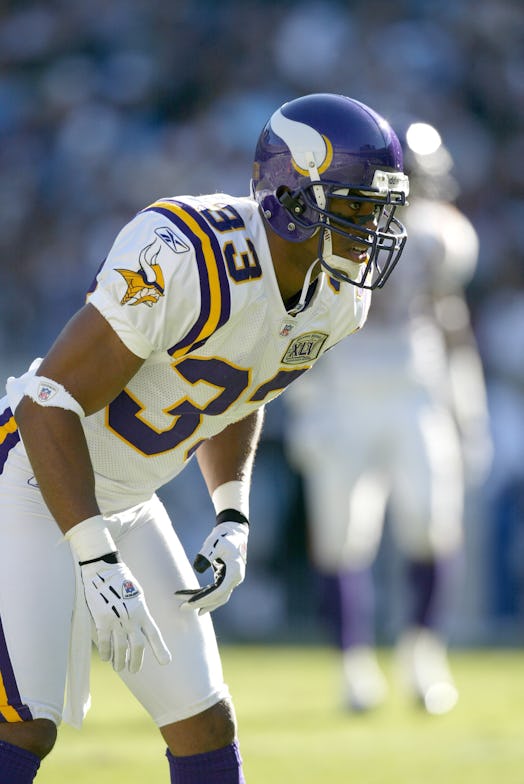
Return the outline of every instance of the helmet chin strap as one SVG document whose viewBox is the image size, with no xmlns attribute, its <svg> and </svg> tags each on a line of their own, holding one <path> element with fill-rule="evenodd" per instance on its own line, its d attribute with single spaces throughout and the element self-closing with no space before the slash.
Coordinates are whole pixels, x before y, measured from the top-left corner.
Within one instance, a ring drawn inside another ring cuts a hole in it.
<svg viewBox="0 0 524 784">
<path fill-rule="evenodd" d="M 322 243 L 322 250 L 320 262 L 322 266 L 326 265 L 335 271 L 339 269 L 354 281 L 359 282 L 359 278 L 362 274 L 362 267 L 367 267 L 367 265 L 351 261 L 351 260 L 332 253 L 332 232 L 326 229 L 323 234 Z M 326 269 L 329 274 L 332 270 Z"/>
<path fill-rule="evenodd" d="M 288 311 L 290 315 L 295 316 L 304 309 L 314 267 L 320 261 L 317 257 L 308 268 L 303 284 L 299 301 L 295 307 Z M 312 151 L 307 151 L 305 155 L 309 176 L 313 183 L 320 182 L 320 177 L 314 155 Z M 325 193 L 322 185 L 313 185 L 313 191 L 317 204 L 324 210 L 326 203 Z"/>
<path fill-rule="evenodd" d="M 312 275 L 314 267 L 318 263 L 319 259 L 315 259 L 309 267 L 306 274 L 302 288 L 300 297 L 299 301 L 295 307 L 288 311 L 289 315 L 294 316 L 296 315 L 304 309 Z"/>
<path fill-rule="evenodd" d="M 325 271 L 329 274 L 330 270 L 324 268 L 324 261 L 330 267 L 335 270 L 339 269 L 350 278 L 354 281 L 359 282 L 359 277 L 362 273 L 362 265 L 332 253 L 332 232 L 328 229 L 323 230 L 321 258 L 317 259 L 321 264 Z M 306 156 L 310 178 L 313 183 L 320 182 L 320 177 L 313 152 L 308 152 Z M 322 186 L 313 184 L 313 191 L 318 206 L 322 209 L 326 209 L 326 198 L 324 190 Z M 347 190 L 341 189 L 338 193 L 347 193 Z M 329 218 L 326 218 L 326 225 L 329 225 Z M 301 297 L 301 302 L 304 295 L 304 288 Z M 309 278 L 307 282 L 309 286 Z"/>
<path fill-rule="evenodd" d="M 324 228 L 323 232 L 321 257 L 315 259 L 309 267 L 304 280 L 299 301 L 296 306 L 289 311 L 290 316 L 295 316 L 304 309 L 314 267 L 319 261 L 324 272 L 330 272 L 324 268 L 324 262 L 335 270 L 340 269 L 353 280 L 357 281 L 361 271 L 361 265 L 332 253 L 332 234 L 330 230 Z M 309 176 L 313 184 L 313 190 L 316 202 L 321 209 L 325 209 L 326 203 L 325 193 L 322 185 L 315 185 L 315 181 L 320 183 L 320 177 L 313 152 L 308 152 L 305 157 L 307 161 Z M 326 223 L 329 225 L 329 218 Z"/>
</svg>

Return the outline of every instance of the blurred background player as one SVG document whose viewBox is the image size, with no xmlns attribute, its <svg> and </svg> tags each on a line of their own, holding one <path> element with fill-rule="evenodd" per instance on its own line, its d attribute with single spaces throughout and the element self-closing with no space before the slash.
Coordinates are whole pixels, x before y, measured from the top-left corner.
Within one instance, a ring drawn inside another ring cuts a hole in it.
<svg viewBox="0 0 524 784">
<path fill-rule="evenodd" d="M 385 520 L 391 520 L 391 536 L 399 562 L 402 616 L 398 623 L 396 656 L 403 685 L 431 713 L 444 713 L 453 708 L 459 696 L 447 662 L 446 637 L 461 569 L 465 489 L 486 477 L 491 451 L 483 373 L 471 327 L 464 289 L 475 272 L 479 238 L 469 220 L 452 203 L 457 194 L 450 155 L 435 128 L 425 123 L 405 123 L 404 153 L 412 184 L 409 209 L 404 212 L 409 236 L 403 261 L 392 280 L 394 291 L 374 299 L 367 327 L 352 341 L 331 349 L 312 373 L 297 385 L 286 401 L 291 413 L 287 433 L 287 447 L 291 461 L 303 475 L 311 558 L 320 575 L 322 612 L 333 625 L 342 658 L 344 705 L 357 712 L 375 708 L 386 698 L 387 686 L 375 653 L 377 575 L 372 568 L 378 554 Z"/>
</svg>

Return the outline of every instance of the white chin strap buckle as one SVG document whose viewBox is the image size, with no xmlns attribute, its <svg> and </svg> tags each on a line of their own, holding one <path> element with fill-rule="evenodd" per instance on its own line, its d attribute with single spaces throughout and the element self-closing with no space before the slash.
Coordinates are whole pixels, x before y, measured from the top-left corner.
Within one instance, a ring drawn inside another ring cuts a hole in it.
<svg viewBox="0 0 524 784">
<path fill-rule="evenodd" d="M 363 284 L 368 276 L 372 272 L 368 262 L 359 263 L 332 253 L 332 233 L 328 229 L 324 229 L 322 251 L 322 258 L 327 265 L 333 269 L 341 271 L 357 284 Z"/>
</svg>

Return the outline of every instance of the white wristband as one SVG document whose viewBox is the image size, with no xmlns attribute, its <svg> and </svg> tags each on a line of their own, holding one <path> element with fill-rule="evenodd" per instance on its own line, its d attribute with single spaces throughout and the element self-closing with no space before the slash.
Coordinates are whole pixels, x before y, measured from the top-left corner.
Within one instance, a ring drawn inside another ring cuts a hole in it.
<svg viewBox="0 0 524 784">
<path fill-rule="evenodd" d="M 213 492 L 211 498 L 216 514 L 226 509 L 234 509 L 238 511 L 249 520 L 249 494 L 250 488 L 248 482 L 237 480 L 233 480 L 218 486 Z"/>
<path fill-rule="evenodd" d="M 65 537 L 69 542 L 74 554 L 79 562 L 95 559 L 111 552 L 115 552 L 117 548 L 113 539 L 110 534 L 102 515 L 97 515 L 80 522 L 65 533 Z"/>
</svg>

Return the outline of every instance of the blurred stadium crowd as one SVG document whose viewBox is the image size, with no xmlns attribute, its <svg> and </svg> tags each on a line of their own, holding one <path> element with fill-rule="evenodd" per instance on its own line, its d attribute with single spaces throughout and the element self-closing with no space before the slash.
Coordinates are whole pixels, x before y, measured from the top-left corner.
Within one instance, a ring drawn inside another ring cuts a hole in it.
<svg viewBox="0 0 524 784">
<path fill-rule="evenodd" d="M 481 614 L 488 638 L 495 638 L 502 626 L 514 638 L 524 615 L 524 182 L 524 9 L 521 0 L 354 0 L 347 2 L 332 0 L 178 0 L 169 4 L 161 0 L 52 0 L 46 3 L 17 0 L 3 4 L 0 18 L 0 366 L 4 376 L 22 370 L 28 358 L 45 352 L 61 325 L 77 307 L 119 228 L 141 207 L 160 196 L 220 190 L 236 194 L 247 194 L 253 150 L 258 133 L 275 105 L 307 92 L 341 92 L 370 104 L 394 123 L 405 116 L 436 125 L 453 157 L 460 190 L 457 203 L 473 222 L 480 237 L 480 264 L 467 293 L 487 379 L 495 453 L 494 467 L 481 504 L 485 524 L 474 533 L 472 548 L 480 558 L 484 595 Z M 269 413 L 266 442 L 272 461 L 283 458 L 278 452 L 280 407 Z M 262 505 L 278 506 L 280 496 L 270 487 L 255 488 Z M 275 540 L 259 553 L 277 561 Z M 288 488 L 281 497 L 299 513 Z"/>
</svg>

